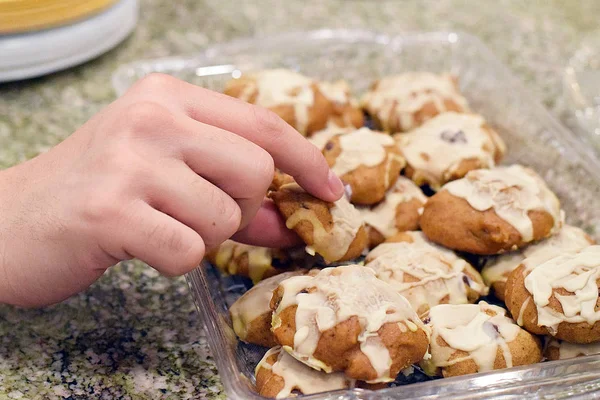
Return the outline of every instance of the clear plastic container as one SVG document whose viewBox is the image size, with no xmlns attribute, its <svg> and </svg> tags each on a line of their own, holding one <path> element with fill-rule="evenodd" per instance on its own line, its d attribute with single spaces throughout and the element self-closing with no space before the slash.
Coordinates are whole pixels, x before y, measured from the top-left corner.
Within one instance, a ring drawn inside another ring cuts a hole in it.
<svg viewBox="0 0 600 400">
<path fill-rule="evenodd" d="M 358 95 L 366 89 L 374 79 L 386 75 L 410 70 L 449 71 L 459 76 L 461 89 L 476 111 L 482 114 L 501 134 L 509 146 L 505 163 L 517 162 L 530 166 L 540 173 L 561 199 L 569 223 L 581 227 L 596 238 L 600 238 L 600 163 L 586 146 L 554 119 L 511 73 L 478 39 L 463 33 L 445 32 L 385 35 L 367 31 L 322 30 L 279 35 L 275 37 L 242 40 L 212 47 L 197 55 L 136 62 L 119 68 L 113 76 L 113 83 L 118 93 L 123 93 L 134 81 L 150 72 L 168 73 L 196 84 L 218 90 L 231 77 L 252 69 L 282 67 L 296 69 L 308 75 L 323 79 L 344 78 L 350 82 Z M 407 384 L 376 391 L 356 389 L 306 396 L 307 399 L 523 399 L 600 398 L 600 355 L 569 360 L 550 362 L 487 373 Z M 191 291 L 203 320 L 225 390 L 231 399 L 261 399 L 252 389 L 254 368 L 265 350 L 237 342 L 226 308 L 245 290 L 246 282 L 236 277 L 223 277 L 211 265 L 204 265 L 187 275 Z"/>
</svg>

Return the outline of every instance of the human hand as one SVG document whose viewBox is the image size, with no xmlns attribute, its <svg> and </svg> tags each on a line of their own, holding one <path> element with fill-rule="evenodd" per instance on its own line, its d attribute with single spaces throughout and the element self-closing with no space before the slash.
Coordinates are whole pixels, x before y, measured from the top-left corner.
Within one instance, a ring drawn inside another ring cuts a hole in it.
<svg viewBox="0 0 600 400">
<path fill-rule="evenodd" d="M 165 275 L 181 275 L 196 267 L 208 249 L 231 237 L 247 243 L 274 247 L 292 245 L 298 239 L 285 226 L 280 216 L 264 197 L 273 176 L 274 165 L 292 176 L 310 193 L 327 201 L 335 201 L 343 195 L 343 184 L 331 173 L 325 160 L 318 150 L 272 112 L 164 75 L 155 74 L 142 79 L 123 96 L 94 117 L 67 139 L 49 151 L 29 161 L 0 173 L 0 302 L 26 306 L 36 306 L 58 302 L 84 289 L 101 276 L 106 269 L 121 260 L 136 258 L 143 260 Z"/>
</svg>

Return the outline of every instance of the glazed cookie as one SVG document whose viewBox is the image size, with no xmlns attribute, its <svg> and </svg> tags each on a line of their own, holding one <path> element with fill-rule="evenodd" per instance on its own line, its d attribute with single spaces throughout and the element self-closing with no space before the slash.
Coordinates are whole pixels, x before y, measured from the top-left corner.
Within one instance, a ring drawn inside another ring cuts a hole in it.
<svg viewBox="0 0 600 400">
<path fill-rule="evenodd" d="M 550 236 L 561 228 L 563 221 L 563 216 L 558 199 L 541 178 L 530 169 L 517 165 L 498 167 L 488 170 L 483 169 L 469 172 L 466 177 L 447 184 L 427 202 L 420 220 L 421 228 L 430 240 L 449 248 L 479 255 L 493 255 L 520 248 L 527 244 Z"/>
<path fill-rule="evenodd" d="M 323 129 L 329 124 L 360 127 L 363 123 L 363 115 L 355 101 L 351 98 L 348 84 L 342 81 L 331 83 L 321 83 L 290 70 L 282 69 L 273 69 L 246 74 L 227 83 L 224 93 L 240 99 L 269 109 L 273 111 L 302 134 L 306 136 Z"/>
<path fill-rule="evenodd" d="M 393 185 L 405 164 L 405 160 L 400 154 L 393 138 L 386 134 L 373 131 L 367 128 L 361 128 L 350 133 L 333 136 L 326 144 L 322 152 L 332 170 L 343 182 L 351 186 L 351 201 L 356 204 L 373 204 L 382 200 L 385 196 L 386 191 Z"/>
<path fill-rule="evenodd" d="M 243 244 L 227 240 L 216 249 L 206 255 L 206 258 L 223 272 L 230 275 L 238 275 L 250 278 L 255 284 L 263 279 L 270 277 L 289 270 L 289 257 L 282 250 L 253 246 Z"/>
<path fill-rule="evenodd" d="M 354 131 L 354 128 L 346 128 L 331 126 L 315 133 L 307 139 L 307 140 L 314 145 L 322 152 L 325 146 L 333 137 L 349 133 Z"/>
<path fill-rule="evenodd" d="M 272 310 L 270 308 L 270 303 L 274 289 L 284 280 L 293 276 L 301 275 L 306 271 L 290 271 L 274 276 L 268 278 L 258 283 L 253 287 L 242 295 L 237 301 L 233 303 L 229 310 L 234 330 L 239 339 L 245 342 L 259 345 L 267 347 L 271 347 L 277 344 L 271 331 Z"/>
<path fill-rule="evenodd" d="M 378 278 L 390 284 L 395 290 L 406 298 L 420 317 L 426 316 L 431 307 L 441 304 L 457 304 L 474 303 L 479 297 L 487 295 L 488 290 L 478 272 L 469 264 L 451 251 L 429 242 L 421 232 L 404 232 L 393 236 L 370 252 L 366 258 L 366 266 L 374 270 Z"/>
<path fill-rule="evenodd" d="M 293 277 L 283 281 L 274 293 L 270 308 L 274 309 L 272 330 L 278 342 L 295 358 L 314 368 L 328 372 L 343 371 L 348 377 L 373 383 L 393 381 L 399 371 L 422 359 L 428 348 L 428 331 L 406 299 L 395 291 L 390 285 L 376 278 L 373 270 L 357 265 L 322 269 L 316 276 Z"/>
<path fill-rule="evenodd" d="M 491 285 L 495 294 L 500 300 L 504 300 L 504 295 L 505 285 L 509 274 L 520 265 L 525 258 L 535 255 L 539 258 L 549 259 L 556 255 L 562 251 L 578 251 L 594 243 L 592 239 L 581 229 L 568 225 L 564 225 L 558 233 L 538 243 L 535 243 L 526 247 L 521 250 L 500 255 L 488 260 L 482 270 L 482 276 L 487 285 Z"/>
<path fill-rule="evenodd" d="M 405 134 L 398 134 L 394 136 L 407 163 L 405 175 L 413 180 L 419 186 L 427 184 L 434 190 L 438 190 L 444 183 L 461 178 L 468 172 L 476 169 L 493 167 L 502 157 L 506 149 L 502 140 L 495 131 L 490 128 L 481 116 L 473 114 L 463 114 L 448 112 L 439 115 L 428 121 L 418 128 Z"/>
<path fill-rule="evenodd" d="M 353 382 L 342 373 L 338 372 L 329 374 L 324 372 L 315 370 L 295 359 L 283 350 L 281 346 L 270 348 L 256 367 L 255 371 L 257 392 L 263 396 L 273 398 L 286 398 L 293 395 L 302 394 L 310 394 L 319 393 L 349 388 Z"/>
<path fill-rule="evenodd" d="M 274 172 L 274 176 L 271 184 L 269 188 L 270 191 L 276 190 L 278 189 L 285 184 L 296 182 L 292 176 L 285 173 L 276 168 L 275 168 Z"/>
<path fill-rule="evenodd" d="M 279 190 L 268 193 L 285 219 L 287 228 L 294 230 L 303 240 L 307 245 L 307 251 L 312 254 L 319 253 L 327 263 L 351 260 L 359 257 L 367 245 L 367 235 L 360 214 L 352 204 L 344 197 L 334 203 L 325 202 L 305 192 L 299 185 L 294 183 L 283 185 Z"/>
<path fill-rule="evenodd" d="M 393 236 L 399 232 L 416 230 L 419 229 L 419 222 L 420 214 L 427 199 L 419 187 L 414 184 L 410 179 L 400 176 L 392 187 L 387 192 L 384 199 L 379 203 L 372 207 L 362 207 L 358 209 L 361 214 L 366 226 L 369 238 L 369 247 L 372 248 L 383 242 L 385 239 Z"/>
<path fill-rule="evenodd" d="M 372 118 L 378 127 L 388 132 L 404 132 L 415 128 L 431 118 L 446 111 L 464 112 L 469 110 L 466 99 L 460 94 L 455 77 L 448 74 L 439 75 L 427 72 L 411 72 L 403 74 L 384 78 L 375 82 L 369 92 L 365 94 L 361 100 L 361 105 Z"/>
<path fill-rule="evenodd" d="M 510 274 L 506 284 L 505 301 L 508 308 L 519 324 L 533 334 L 546 334 L 565 341 L 584 344 L 600 341 L 600 246 L 592 245 L 578 252 L 566 251 L 549 259 L 540 259 L 535 255 L 524 260 L 522 264 Z"/>
<path fill-rule="evenodd" d="M 590 355 L 600 354 L 600 342 L 587 344 L 576 344 L 554 339 L 550 339 L 546 346 L 544 354 L 545 358 L 549 360 L 555 360 L 568 359 Z"/>
<path fill-rule="evenodd" d="M 423 369 L 430 375 L 440 375 L 444 377 L 450 377 L 537 363 L 542 360 L 542 349 L 540 340 L 518 326 L 513 320 L 506 316 L 506 311 L 498 306 L 490 305 L 485 302 L 474 304 L 452 305 L 439 305 L 431 309 L 427 324 L 432 330 L 430 350 L 431 358 L 422 362 Z"/>
</svg>

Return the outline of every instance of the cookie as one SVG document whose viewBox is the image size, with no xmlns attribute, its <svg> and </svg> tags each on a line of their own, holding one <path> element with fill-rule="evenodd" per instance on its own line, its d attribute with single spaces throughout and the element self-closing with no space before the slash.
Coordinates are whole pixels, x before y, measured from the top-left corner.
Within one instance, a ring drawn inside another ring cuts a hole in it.
<svg viewBox="0 0 600 400">
<path fill-rule="evenodd" d="M 430 350 L 431 358 L 423 361 L 422 365 L 427 374 L 448 377 L 477 373 L 537 363 L 542 360 L 542 349 L 540 340 L 521 328 L 510 318 L 506 316 L 506 311 L 498 306 L 490 305 L 485 302 L 474 304 L 452 305 L 439 305 L 431 309 L 427 324 L 432 330 Z"/>
<path fill-rule="evenodd" d="M 467 101 L 458 90 L 456 78 L 449 74 L 435 74 L 428 72 L 410 72 L 398 75 L 386 77 L 375 82 L 361 100 L 361 106 L 371 116 L 378 127 L 389 132 L 401 132 L 408 131 L 417 127 L 436 115 L 447 111 L 464 112 L 469 110 Z"/>
<path fill-rule="evenodd" d="M 421 318 L 425 317 L 431 308 L 439 304 L 460 304 L 473 303 L 483 296 L 487 295 L 488 290 L 478 272 L 469 264 L 451 251 L 436 245 L 428 241 L 422 232 L 402 232 L 378 246 L 367 255 L 365 266 L 374 270 L 378 278 L 390 284 L 394 289 L 408 300 L 414 309 Z"/>
<path fill-rule="evenodd" d="M 587 344 L 576 344 L 558 340 L 556 339 L 550 339 L 546 346 L 544 354 L 545 358 L 549 360 L 557 360 L 568 359 L 590 355 L 600 354 L 600 342 Z"/>
<path fill-rule="evenodd" d="M 323 150 L 323 154 L 332 170 L 343 182 L 351 186 L 351 201 L 356 204 L 373 204 L 382 200 L 385 196 L 386 191 L 393 185 L 405 164 L 404 158 L 400 154 L 393 138 L 384 133 L 373 131 L 367 128 L 362 128 L 346 134 L 333 136 L 326 144 Z"/>
<path fill-rule="evenodd" d="M 393 381 L 399 371 L 422 359 L 428 349 L 428 331 L 406 299 L 399 294 L 388 284 L 376 278 L 373 270 L 357 265 L 323 269 L 314 276 L 300 276 L 287 279 L 274 291 L 271 307 L 274 311 L 272 329 L 277 341 L 295 358 L 314 368 L 328 372 L 343 371 L 348 377 L 373 383 Z"/>
<path fill-rule="evenodd" d="M 303 135 L 308 136 L 331 125 L 360 127 L 363 123 L 363 116 L 358 106 L 350 95 L 350 89 L 347 83 L 343 81 L 332 83 L 317 81 L 290 70 L 282 69 L 274 69 L 245 74 L 239 78 L 229 81 L 226 85 L 224 93 L 233 97 L 270 109 Z"/>
<path fill-rule="evenodd" d="M 535 254 L 539 257 L 551 258 L 558 253 L 571 250 L 575 251 L 580 250 L 594 243 L 592 239 L 581 229 L 568 225 L 563 225 L 559 232 L 547 239 L 530 245 L 520 250 L 503 254 L 495 257 L 487 261 L 481 273 L 485 283 L 493 288 L 495 294 L 500 300 L 504 300 L 504 295 L 505 285 L 509 274 L 520 265 L 523 260 Z"/>
<path fill-rule="evenodd" d="M 400 176 L 392 187 L 387 191 L 383 200 L 374 206 L 370 207 L 362 207 L 358 208 L 365 223 L 369 238 L 369 247 L 372 248 L 382 243 L 385 239 L 393 236 L 399 232 L 418 230 L 420 214 L 427 199 L 419 187 L 414 184 L 410 179 Z"/>
<path fill-rule="evenodd" d="M 320 254 L 327 263 L 351 260 L 359 257 L 367 245 L 367 235 L 360 214 L 352 204 L 344 197 L 333 203 L 328 202 L 318 199 L 304 191 L 298 184 L 285 184 L 277 190 L 269 193 L 269 196 L 274 202 L 285 219 L 287 228 L 294 230 L 303 240 L 307 245 L 307 252 Z"/>
<path fill-rule="evenodd" d="M 237 300 L 232 304 L 229 310 L 234 330 L 239 339 L 245 342 L 267 347 L 271 347 L 277 344 L 271 330 L 272 311 L 270 308 L 270 303 L 274 289 L 284 280 L 291 277 L 303 274 L 306 271 L 290 271 L 274 276 L 268 278 L 258 283 L 246 292 Z"/>
<path fill-rule="evenodd" d="M 290 262 L 288 255 L 281 250 L 248 245 L 235 242 L 231 240 L 227 240 L 217 248 L 206 255 L 206 259 L 217 267 L 223 272 L 229 275 L 237 275 L 250 278 L 255 284 L 266 278 L 273 276 L 291 269 Z"/>
<path fill-rule="evenodd" d="M 274 172 L 274 176 L 271 184 L 269 188 L 269 191 L 277 190 L 278 189 L 282 186 L 286 184 L 295 182 L 294 178 L 292 176 L 285 173 L 276 168 L 275 168 Z"/>
<path fill-rule="evenodd" d="M 550 236 L 558 231 L 562 226 L 563 218 L 559 200 L 538 175 L 530 169 L 519 165 L 505 167 L 497 167 L 489 170 L 483 169 L 469 172 L 464 178 L 448 183 L 426 203 L 420 222 L 421 228 L 430 240 L 451 249 L 482 255 L 493 255 L 520 248 L 530 243 Z"/>
<path fill-rule="evenodd" d="M 355 130 L 354 128 L 346 128 L 331 126 L 323 130 L 317 132 L 306 139 L 315 146 L 322 152 L 325 146 L 333 137 L 349 133 Z"/>
<path fill-rule="evenodd" d="M 505 302 L 512 315 L 517 318 L 517 322 L 531 333 L 548 335 L 568 342 L 584 344 L 600 341 L 600 246 L 592 245 L 578 252 L 566 251 L 549 259 L 540 259 L 535 255 L 524 260 L 522 264 L 509 275 L 506 285 Z"/>
<path fill-rule="evenodd" d="M 294 395 L 319 393 L 350 388 L 353 382 L 342 373 L 327 373 L 313 369 L 295 359 L 283 350 L 281 346 L 277 346 L 268 350 L 262 359 L 255 368 L 256 386 L 257 392 L 262 396 L 273 398 L 286 398 Z"/>
<path fill-rule="evenodd" d="M 495 163 L 500 161 L 506 149 L 504 143 L 497 133 L 487 125 L 483 117 L 473 114 L 462 114 L 451 112 L 447 112 L 434 117 L 415 130 L 404 134 L 398 134 L 394 136 L 407 163 L 405 175 L 413 180 L 419 186 L 428 185 L 434 190 L 438 190 L 442 185 L 450 181 L 464 177 L 471 170 L 494 167 Z"/>
</svg>

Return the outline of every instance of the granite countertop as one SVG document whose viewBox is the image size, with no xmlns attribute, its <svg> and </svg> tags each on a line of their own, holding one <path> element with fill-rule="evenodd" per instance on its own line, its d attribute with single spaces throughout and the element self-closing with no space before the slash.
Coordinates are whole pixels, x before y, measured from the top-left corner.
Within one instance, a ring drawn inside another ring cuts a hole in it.
<svg viewBox="0 0 600 400">
<path fill-rule="evenodd" d="M 210 44 L 244 36 L 326 27 L 345 28 L 369 28 L 386 31 L 457 29 L 477 34 L 527 85 L 560 118 L 566 118 L 561 86 L 561 70 L 581 39 L 596 28 L 600 2 L 593 0 L 570 2 L 559 0 L 537 1 L 379 1 L 299 1 L 259 0 L 255 1 L 223 0 L 143 0 L 141 6 L 140 23 L 133 35 L 119 47 L 98 59 L 69 71 L 30 81 L 0 85 L 0 168 L 5 168 L 34 156 L 61 141 L 95 113 L 115 98 L 109 80 L 118 64 L 139 59 L 194 52 Z M 127 262 L 112 269 L 87 291 L 58 305 L 38 310 L 23 310 L 0 305 L 0 399 L 68 399 L 225 398 L 213 359 L 184 279 L 167 279 L 138 262 Z"/>
</svg>

